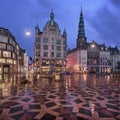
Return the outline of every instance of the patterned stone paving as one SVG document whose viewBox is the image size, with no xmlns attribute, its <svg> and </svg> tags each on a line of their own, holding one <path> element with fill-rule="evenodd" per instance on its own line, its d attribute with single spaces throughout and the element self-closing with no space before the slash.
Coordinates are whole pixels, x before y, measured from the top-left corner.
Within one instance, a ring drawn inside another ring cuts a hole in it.
<svg viewBox="0 0 120 120">
<path fill-rule="evenodd" d="M 0 100 L 0 120 L 120 120 L 120 82 L 115 78 L 110 76 L 110 75 L 101 76 L 82 74 L 84 75 L 77 75 L 77 74 L 73 76 L 67 76 L 59 82 L 54 82 L 56 81 L 49 82 L 49 79 L 40 79 L 35 81 L 37 82 L 26 84 L 20 85 L 16 84 L 15 90 L 12 90 L 11 94 L 9 94 L 5 95 L 1 93 Z"/>
</svg>

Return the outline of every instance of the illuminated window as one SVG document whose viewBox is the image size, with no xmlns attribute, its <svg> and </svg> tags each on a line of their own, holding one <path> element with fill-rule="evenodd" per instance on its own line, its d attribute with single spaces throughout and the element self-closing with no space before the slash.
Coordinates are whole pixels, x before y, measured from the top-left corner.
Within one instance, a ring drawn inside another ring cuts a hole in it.
<svg viewBox="0 0 120 120">
<path fill-rule="evenodd" d="M 7 63 L 13 64 L 11 63 L 13 63 L 12 59 L 7 59 Z"/>
<path fill-rule="evenodd" d="M 2 75 L 0 75 L 0 80 L 2 80 Z"/>
<path fill-rule="evenodd" d="M 7 51 L 3 51 L 3 57 L 10 57 L 11 59 L 11 52 Z"/>
<path fill-rule="evenodd" d="M 2 49 L 6 49 L 6 44 L 2 43 L 0 43 L 0 48 Z"/>
<path fill-rule="evenodd" d="M 18 61 L 14 60 L 14 64 L 18 63 L 16 62 Z"/>
<path fill-rule="evenodd" d="M 0 66 L 0 73 L 2 73 L 2 66 Z"/>
<path fill-rule="evenodd" d="M 17 51 L 19 48 L 17 44 L 16 47 Z"/>
<path fill-rule="evenodd" d="M 97 62 L 98 61 L 94 60 L 93 63 L 96 64 Z"/>
<path fill-rule="evenodd" d="M 0 49 L 0 57 L 3 55 L 1 54 L 2 52 Z"/>
<path fill-rule="evenodd" d="M 0 63 L 5 63 L 5 59 L 1 58 L 0 59 Z"/>
<path fill-rule="evenodd" d="M 16 59 L 16 54 L 14 53 L 12 53 L 12 58 L 15 59 Z"/>
</svg>

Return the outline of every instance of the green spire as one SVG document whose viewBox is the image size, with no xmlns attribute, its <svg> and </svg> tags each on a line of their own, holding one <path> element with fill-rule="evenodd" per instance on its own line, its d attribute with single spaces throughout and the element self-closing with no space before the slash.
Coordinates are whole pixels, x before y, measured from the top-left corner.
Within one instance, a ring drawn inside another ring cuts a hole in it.
<svg viewBox="0 0 120 120">
<path fill-rule="evenodd" d="M 50 15 L 50 23 L 53 27 L 55 23 L 54 20 L 54 15 L 53 10 L 52 8 Z"/>
<path fill-rule="evenodd" d="M 53 22 L 54 18 L 54 15 L 53 10 L 52 8 L 50 15 L 50 18 Z"/>
<path fill-rule="evenodd" d="M 82 10 L 82 6 L 81 8 L 81 11 L 80 16 L 78 29 L 78 40 L 80 38 L 84 38 L 85 36 L 84 21 Z"/>
<path fill-rule="evenodd" d="M 64 27 L 63 36 L 66 37 L 67 37 L 67 33 L 65 28 Z"/>
<path fill-rule="evenodd" d="M 35 26 L 35 30 L 37 34 L 40 32 L 39 26 L 37 22 L 37 25 Z"/>
</svg>

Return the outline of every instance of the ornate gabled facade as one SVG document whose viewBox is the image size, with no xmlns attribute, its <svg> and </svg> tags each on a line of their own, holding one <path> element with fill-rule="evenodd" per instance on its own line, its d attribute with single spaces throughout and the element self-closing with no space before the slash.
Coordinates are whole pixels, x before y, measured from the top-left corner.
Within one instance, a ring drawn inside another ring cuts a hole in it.
<svg viewBox="0 0 120 120">
<path fill-rule="evenodd" d="M 54 14 L 52 10 L 50 14 L 50 19 L 46 24 L 43 30 L 43 32 L 41 32 L 38 25 L 35 28 L 35 34 L 34 51 L 34 56 L 36 65 L 37 73 L 46 73 L 61 72 L 65 70 L 66 55 L 67 39 L 67 34 L 65 29 L 62 34 L 57 23 L 54 19 Z"/>
<path fill-rule="evenodd" d="M 87 57 L 87 62 L 88 72 L 92 72 L 92 73 L 100 71 L 99 70 L 99 65 L 100 65 L 99 61 L 100 55 L 99 57 L 100 49 L 99 51 L 99 46 L 94 40 L 90 43 L 87 43 L 87 54 L 88 52 Z"/>
<path fill-rule="evenodd" d="M 105 44 L 100 44 L 99 47 L 100 51 L 100 55 L 99 62 L 100 60 L 99 72 L 102 73 L 110 73 L 111 71 L 111 61 L 110 52 L 108 48 Z"/>
</svg>

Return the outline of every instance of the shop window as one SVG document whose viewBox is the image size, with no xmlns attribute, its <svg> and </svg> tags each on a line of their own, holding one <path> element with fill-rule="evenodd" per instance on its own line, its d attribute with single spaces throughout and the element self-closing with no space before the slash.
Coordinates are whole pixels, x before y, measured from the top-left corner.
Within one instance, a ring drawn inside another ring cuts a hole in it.
<svg viewBox="0 0 120 120">
<path fill-rule="evenodd" d="M 3 57 L 10 57 L 11 59 L 11 52 L 7 51 L 3 51 Z"/>
</svg>

